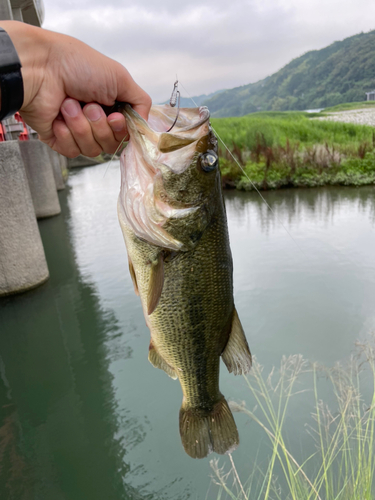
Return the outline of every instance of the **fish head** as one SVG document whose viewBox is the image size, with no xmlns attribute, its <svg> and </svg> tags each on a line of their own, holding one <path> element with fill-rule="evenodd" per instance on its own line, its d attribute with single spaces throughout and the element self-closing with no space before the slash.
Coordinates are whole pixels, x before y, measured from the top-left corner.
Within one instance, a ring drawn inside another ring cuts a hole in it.
<svg viewBox="0 0 375 500">
<path fill-rule="evenodd" d="M 155 195 L 160 199 L 164 200 L 172 206 L 200 206 L 206 203 L 210 199 L 220 177 L 217 144 L 216 138 L 211 130 L 205 130 L 206 134 L 188 145 L 183 145 L 178 149 L 170 150 L 171 138 L 170 134 L 163 134 L 160 139 L 158 147 L 162 153 L 161 158 L 163 161 L 159 165 L 160 176 L 156 179 L 155 188 Z M 172 140 L 177 142 L 179 138 L 173 138 Z"/>
<path fill-rule="evenodd" d="M 130 136 L 130 143 L 123 154 L 122 177 L 122 191 L 120 195 L 123 205 L 142 203 L 142 209 L 138 215 L 128 210 L 127 219 L 133 229 L 147 226 L 147 231 L 138 231 L 138 236 L 160 246 L 175 250 L 191 248 L 191 239 L 186 232 L 193 231 L 196 235 L 198 225 L 200 234 L 208 222 L 215 205 L 215 197 L 221 196 L 217 140 L 210 126 L 208 108 L 180 108 L 177 120 L 171 131 L 167 132 L 173 124 L 176 117 L 177 110 L 167 105 L 151 107 L 148 123 L 128 105 L 124 111 Z M 176 241 L 167 243 L 163 240 L 169 237 Z M 164 236 L 158 239 L 158 234 Z"/>
</svg>

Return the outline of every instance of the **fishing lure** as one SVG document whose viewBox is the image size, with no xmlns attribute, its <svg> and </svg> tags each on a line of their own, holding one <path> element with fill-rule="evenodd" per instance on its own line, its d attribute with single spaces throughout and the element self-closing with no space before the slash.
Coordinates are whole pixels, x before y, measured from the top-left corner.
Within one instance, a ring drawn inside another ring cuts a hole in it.
<svg viewBox="0 0 375 500">
<path fill-rule="evenodd" d="M 176 80 L 174 84 L 174 86 L 170 99 L 170 107 L 175 107 L 177 103 L 177 114 L 175 119 L 172 125 L 166 132 L 170 132 L 175 125 L 178 119 L 180 108 L 180 92 L 178 89 L 178 80 Z"/>
</svg>

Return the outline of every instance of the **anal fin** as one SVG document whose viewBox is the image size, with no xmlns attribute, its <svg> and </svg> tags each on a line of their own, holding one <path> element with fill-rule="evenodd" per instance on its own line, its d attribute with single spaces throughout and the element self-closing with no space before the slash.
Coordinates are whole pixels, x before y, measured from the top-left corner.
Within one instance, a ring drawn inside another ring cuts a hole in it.
<svg viewBox="0 0 375 500">
<path fill-rule="evenodd" d="M 147 300 L 147 312 L 149 316 L 156 308 L 159 301 L 162 291 L 164 283 L 164 263 L 163 254 L 159 253 L 156 257 L 154 261 L 151 262 L 151 267 Z"/>
<path fill-rule="evenodd" d="M 177 375 L 174 369 L 166 363 L 164 359 L 160 355 L 153 344 L 152 340 L 150 343 L 149 350 L 148 359 L 152 365 L 156 368 L 158 368 L 164 370 L 167 375 L 173 379 L 177 379 Z"/>
<path fill-rule="evenodd" d="M 236 309 L 234 308 L 231 331 L 227 344 L 221 356 L 229 372 L 232 372 L 236 375 L 248 373 L 250 371 L 252 363 L 252 359 L 249 347 L 240 321 Z"/>
</svg>

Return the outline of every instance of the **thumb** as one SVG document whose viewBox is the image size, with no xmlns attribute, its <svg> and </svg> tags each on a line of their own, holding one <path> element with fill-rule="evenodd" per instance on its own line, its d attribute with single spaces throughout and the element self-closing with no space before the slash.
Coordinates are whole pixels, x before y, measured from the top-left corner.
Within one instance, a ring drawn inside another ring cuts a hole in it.
<svg viewBox="0 0 375 500">
<path fill-rule="evenodd" d="M 130 103 L 135 111 L 147 121 L 148 116 L 152 103 L 151 97 L 135 82 L 128 71 L 123 66 L 119 65 L 117 76 L 117 101 Z"/>
</svg>

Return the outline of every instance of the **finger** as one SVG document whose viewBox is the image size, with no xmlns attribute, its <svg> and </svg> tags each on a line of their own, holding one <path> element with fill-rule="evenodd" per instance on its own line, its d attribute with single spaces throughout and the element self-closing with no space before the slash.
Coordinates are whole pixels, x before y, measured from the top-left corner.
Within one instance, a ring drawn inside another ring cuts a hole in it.
<svg viewBox="0 0 375 500">
<path fill-rule="evenodd" d="M 118 132 L 119 141 L 116 137 L 101 106 L 95 103 L 90 103 L 83 108 L 83 113 L 88 120 L 91 126 L 93 137 L 103 150 L 108 153 L 114 153 L 118 148 L 122 139 L 123 139 L 125 130 L 125 118 L 120 114 L 116 112 L 114 120 L 117 127 L 122 131 L 122 135 Z"/>
<path fill-rule="evenodd" d="M 128 131 L 126 125 L 126 121 L 124 115 L 120 113 L 113 113 L 108 116 L 107 120 L 109 125 L 110 126 L 117 141 L 120 143 L 124 140 L 128 140 Z"/>
<path fill-rule="evenodd" d="M 62 102 L 61 110 L 64 120 L 82 154 L 91 157 L 97 156 L 102 152 L 102 148 L 95 139 L 93 133 L 91 126 L 87 119 L 83 113 L 79 103 L 75 99 L 67 98 Z"/>
<path fill-rule="evenodd" d="M 70 158 L 77 157 L 81 152 L 71 133 L 69 129 L 63 120 L 59 119 L 55 119 L 52 125 L 52 128 L 54 136 L 53 144 L 48 141 L 48 145 L 53 149 L 59 153 Z"/>
<path fill-rule="evenodd" d="M 139 87 L 139 88 L 142 92 L 140 93 L 139 98 L 141 102 L 135 102 L 133 105 L 133 109 L 141 116 L 147 121 L 148 119 L 149 112 L 152 105 L 152 101 L 150 96 Z"/>
</svg>

